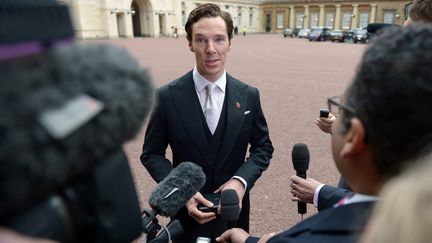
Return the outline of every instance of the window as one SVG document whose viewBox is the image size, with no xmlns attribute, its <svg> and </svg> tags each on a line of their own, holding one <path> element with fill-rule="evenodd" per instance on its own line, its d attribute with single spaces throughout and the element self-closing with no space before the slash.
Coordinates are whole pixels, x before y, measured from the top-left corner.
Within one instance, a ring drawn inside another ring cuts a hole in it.
<svg viewBox="0 0 432 243">
<path fill-rule="evenodd" d="M 229 8 L 229 5 L 225 5 L 225 10 L 229 10 L 230 6 Z"/>
<path fill-rule="evenodd" d="M 242 26 L 242 13 L 239 12 L 237 16 L 237 24 L 238 26 Z"/>
<path fill-rule="evenodd" d="M 345 29 L 350 29 L 351 17 L 351 13 L 343 13 L 343 19 L 342 28 Z"/>
<path fill-rule="evenodd" d="M 332 29 L 333 29 L 334 21 L 334 17 L 333 13 L 328 13 L 326 16 L 326 27 Z"/>
<path fill-rule="evenodd" d="M 183 10 L 181 11 L 182 15 L 182 19 L 183 27 L 185 25 L 187 20 L 186 17 L 185 10 Z"/>
<path fill-rule="evenodd" d="M 249 26 L 253 26 L 253 15 L 251 12 L 249 15 Z"/>
<path fill-rule="evenodd" d="M 393 24 L 394 22 L 394 18 L 395 16 L 394 11 L 384 11 L 384 18 L 383 22 L 389 24 Z"/>
<path fill-rule="evenodd" d="M 303 28 L 303 14 L 296 14 L 296 28 Z"/>
<path fill-rule="evenodd" d="M 278 13 L 277 16 L 277 28 L 280 29 L 284 27 L 283 23 L 284 19 L 284 17 L 283 13 Z"/>
<path fill-rule="evenodd" d="M 317 28 L 318 26 L 318 13 L 311 13 L 311 28 Z"/>
<path fill-rule="evenodd" d="M 362 13 L 360 15 L 360 21 L 359 26 L 360 28 L 364 28 L 367 27 L 369 20 L 368 22 L 369 16 L 370 15 L 366 12 Z"/>
</svg>

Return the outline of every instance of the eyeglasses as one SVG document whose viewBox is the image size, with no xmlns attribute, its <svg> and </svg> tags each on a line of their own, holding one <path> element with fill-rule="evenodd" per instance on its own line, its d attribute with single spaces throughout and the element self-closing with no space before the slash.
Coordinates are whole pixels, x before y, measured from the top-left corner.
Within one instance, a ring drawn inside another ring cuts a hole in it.
<svg viewBox="0 0 432 243">
<path fill-rule="evenodd" d="M 335 115 L 339 114 L 340 110 L 343 109 L 353 114 L 355 114 L 355 110 L 351 107 L 342 103 L 341 101 L 341 97 L 339 96 L 335 96 L 327 98 L 328 110 L 329 108 L 330 113 Z"/>
<path fill-rule="evenodd" d="M 409 2 L 411 3 L 406 4 L 404 10 L 405 20 L 406 20 L 408 19 L 412 4 L 413 4 L 413 2 Z"/>
</svg>

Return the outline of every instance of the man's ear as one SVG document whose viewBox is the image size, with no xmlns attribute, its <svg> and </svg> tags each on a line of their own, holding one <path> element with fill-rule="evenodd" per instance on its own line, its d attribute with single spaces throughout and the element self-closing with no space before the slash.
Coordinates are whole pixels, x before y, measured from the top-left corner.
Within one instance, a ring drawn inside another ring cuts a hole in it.
<svg viewBox="0 0 432 243">
<path fill-rule="evenodd" d="M 352 118 L 350 121 L 351 125 L 349 131 L 345 134 L 345 138 L 344 140 L 345 142 L 340 152 L 341 157 L 346 157 L 355 156 L 359 154 L 360 153 L 364 152 L 367 146 L 365 142 L 365 132 L 366 134 L 365 128 L 362 122 L 357 118 Z"/>
<path fill-rule="evenodd" d="M 193 52 L 194 52 L 194 50 L 190 41 L 188 43 L 190 51 Z"/>
</svg>

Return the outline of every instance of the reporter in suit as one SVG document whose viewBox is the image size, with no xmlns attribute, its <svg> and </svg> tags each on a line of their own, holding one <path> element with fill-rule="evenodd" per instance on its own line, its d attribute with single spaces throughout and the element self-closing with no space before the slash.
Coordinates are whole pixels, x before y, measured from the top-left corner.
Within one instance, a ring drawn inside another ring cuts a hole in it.
<svg viewBox="0 0 432 243">
<path fill-rule="evenodd" d="M 241 212 L 237 226 L 247 231 L 249 226 L 249 192 L 262 173 L 269 165 L 273 150 L 265 118 L 261 107 L 258 89 L 250 86 L 236 79 L 225 71 L 225 62 L 231 47 L 233 25 L 230 15 L 214 4 L 204 4 L 199 6 L 190 13 L 185 28 L 190 49 L 195 55 L 196 67 L 181 77 L 158 89 L 156 96 L 156 105 L 147 127 L 141 158 L 142 163 L 156 182 L 161 181 L 172 168 L 185 161 L 191 161 L 201 166 L 206 174 L 206 183 L 200 192 L 196 194 L 176 216 L 181 222 L 186 232 L 178 238 L 178 242 L 194 242 L 199 235 L 213 239 L 225 230 L 223 223 L 215 213 L 203 213 L 197 209 L 198 202 L 212 207 L 211 202 L 204 199 L 202 194 L 222 191 L 226 189 L 235 189 L 240 199 Z M 172 163 L 165 156 L 168 144 L 172 151 Z M 208 121 L 209 113 L 217 112 L 216 120 Z M 247 148 L 250 144 L 249 154 L 246 159 Z M 207 90 L 212 85 L 214 90 Z M 209 110 L 209 102 L 213 108 Z"/>
<path fill-rule="evenodd" d="M 430 79 L 432 72 L 430 65 L 432 59 L 432 25 L 412 25 L 402 30 L 388 28 L 371 45 L 366 51 L 353 81 L 340 100 L 334 97 L 328 99 L 329 105 L 340 111 L 332 128 L 332 136 L 331 141 L 333 158 L 338 169 L 345 178 L 355 194 L 341 201 L 338 206 L 324 210 L 283 232 L 273 236 L 266 235 L 262 242 L 269 238 L 268 242 L 349 243 L 358 241 L 367 222 L 374 204 L 381 189 L 390 179 L 395 178 L 409 165 L 416 163 L 415 159 L 428 153 L 432 135 L 432 115 L 430 111 L 432 104 L 432 83 Z M 216 240 L 220 242 L 258 242 L 258 238 L 250 236 L 241 229 L 235 228 L 227 231 Z"/>
</svg>

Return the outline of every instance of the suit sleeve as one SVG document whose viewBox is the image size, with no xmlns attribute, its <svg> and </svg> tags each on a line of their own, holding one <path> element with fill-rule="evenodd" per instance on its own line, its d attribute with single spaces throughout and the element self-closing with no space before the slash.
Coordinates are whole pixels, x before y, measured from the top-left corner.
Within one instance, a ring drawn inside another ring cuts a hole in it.
<svg viewBox="0 0 432 243">
<path fill-rule="evenodd" d="M 324 185 L 321 189 L 318 195 L 318 211 L 320 211 L 332 207 L 342 199 L 347 196 L 351 195 L 353 192 L 349 190 L 341 188 L 339 188 L 327 185 Z"/>
<path fill-rule="evenodd" d="M 269 136 L 269 132 L 266 120 L 261 107 L 259 92 L 257 88 L 251 88 L 251 98 L 253 101 L 254 112 L 253 113 L 252 132 L 249 143 L 250 145 L 249 152 L 249 156 L 244 163 L 239 169 L 235 175 L 241 177 L 247 181 L 248 185 L 248 189 L 252 188 L 256 181 L 261 176 L 262 172 L 268 168 L 274 150 Z"/>
<path fill-rule="evenodd" d="M 160 91 L 158 91 L 156 95 L 156 100 L 151 117 L 150 118 L 145 135 L 142 153 L 140 157 L 141 162 L 145 167 L 149 173 L 156 182 L 160 182 L 162 180 L 168 175 L 172 168 L 172 163 L 165 157 L 166 151 L 168 144 L 167 132 L 166 117 L 163 104 L 161 97 Z"/>
</svg>

